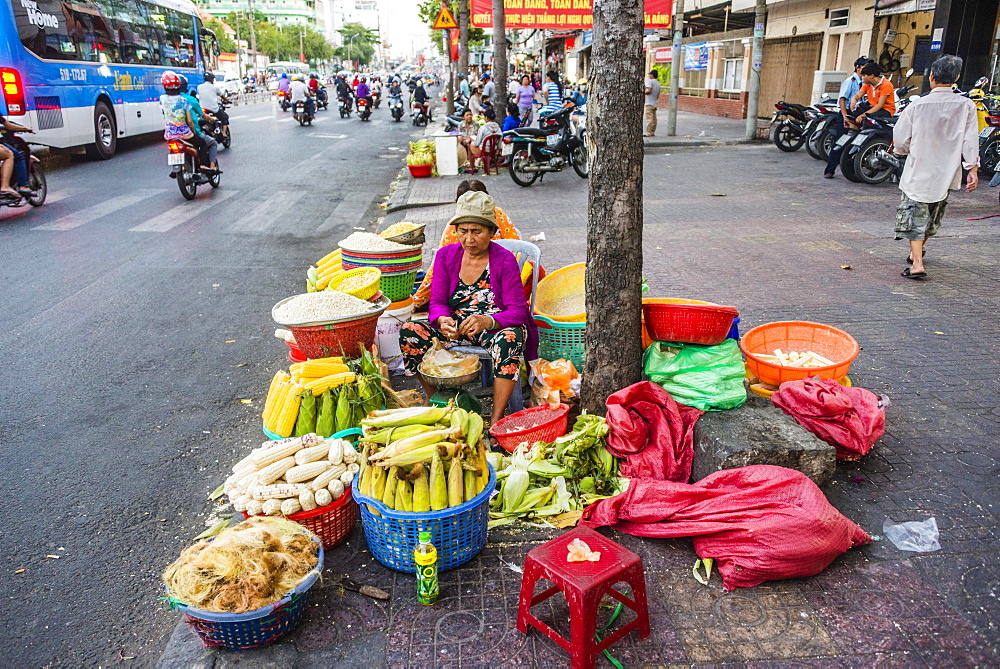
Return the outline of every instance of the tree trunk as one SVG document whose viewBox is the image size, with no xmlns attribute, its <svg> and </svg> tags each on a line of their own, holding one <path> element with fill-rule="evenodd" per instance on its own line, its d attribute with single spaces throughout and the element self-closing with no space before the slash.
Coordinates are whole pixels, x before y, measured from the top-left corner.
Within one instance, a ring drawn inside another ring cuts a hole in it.
<svg viewBox="0 0 1000 669">
<path fill-rule="evenodd" d="M 642 379 L 641 315 L 642 239 L 643 222 L 642 195 L 643 154 L 642 124 L 643 102 L 643 0 L 595 0 L 593 8 L 594 24 L 593 59 L 587 128 L 590 158 L 586 285 L 586 362 L 582 382 L 582 406 L 589 412 L 604 415 L 606 398 L 611 394 Z"/>
<path fill-rule="evenodd" d="M 459 0 L 459 12 L 458 21 L 460 33 L 459 34 L 459 49 L 458 72 L 468 77 L 469 67 L 469 0 Z"/>
<path fill-rule="evenodd" d="M 504 4 L 503 0 L 493 0 L 493 33 L 492 37 L 493 43 L 493 78 L 495 86 L 495 95 L 492 103 L 499 119 L 505 115 L 506 104 L 508 99 L 507 90 L 508 83 L 507 44 L 505 25 Z"/>
</svg>

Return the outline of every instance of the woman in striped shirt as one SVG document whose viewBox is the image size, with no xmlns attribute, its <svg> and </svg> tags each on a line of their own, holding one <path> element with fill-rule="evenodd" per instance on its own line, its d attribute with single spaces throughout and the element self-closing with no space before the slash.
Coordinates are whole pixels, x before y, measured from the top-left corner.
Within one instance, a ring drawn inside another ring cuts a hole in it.
<svg viewBox="0 0 1000 669">
<path fill-rule="evenodd" d="M 555 71 L 549 71 L 546 76 L 548 80 L 545 84 L 543 88 L 546 104 L 539 112 L 540 116 L 554 112 L 563 107 L 563 93 L 561 84 L 559 82 L 559 74 Z"/>
</svg>

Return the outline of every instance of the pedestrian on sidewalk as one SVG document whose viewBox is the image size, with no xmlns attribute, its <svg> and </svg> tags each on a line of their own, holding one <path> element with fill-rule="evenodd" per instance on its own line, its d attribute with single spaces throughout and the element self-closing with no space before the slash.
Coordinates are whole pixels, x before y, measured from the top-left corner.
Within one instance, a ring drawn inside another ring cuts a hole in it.
<svg viewBox="0 0 1000 669">
<path fill-rule="evenodd" d="M 521 84 L 516 93 L 516 99 L 520 112 L 521 117 L 526 119 L 525 124 L 529 126 L 532 121 L 532 112 L 536 93 L 536 89 L 531 84 L 531 78 L 526 74 L 521 77 Z"/>
<path fill-rule="evenodd" d="M 975 103 L 967 97 L 955 95 L 950 87 L 958 80 L 963 62 L 959 56 L 943 55 L 931 64 L 929 78 L 931 90 L 927 95 L 915 99 L 901 114 L 894 128 L 894 152 L 908 156 L 900 181 L 901 202 L 897 210 L 895 227 L 896 239 L 909 239 L 910 254 L 905 262 L 912 264 L 901 273 L 904 278 L 923 279 L 927 277 L 923 262 L 925 241 L 938 233 L 949 193 L 960 188 L 963 166 L 968 172 L 965 191 L 972 193 L 978 185 L 979 148 L 978 143 L 978 121 Z"/>
<path fill-rule="evenodd" d="M 846 131 L 848 120 L 854 117 L 848 106 L 861 88 L 863 83 L 861 73 L 864 66 L 874 61 L 866 57 L 860 57 L 854 63 L 854 74 L 842 82 L 838 99 L 841 117 L 839 121 L 832 124 L 830 133 L 832 142 L 827 165 L 824 172 L 824 178 L 833 178 L 842 156 L 843 148 L 836 145 L 838 141 Z"/>
<path fill-rule="evenodd" d="M 657 125 L 657 116 L 658 100 L 662 87 L 658 80 L 658 72 L 654 69 L 649 72 L 649 79 L 646 80 L 645 95 L 645 137 L 651 137 L 655 136 Z"/>
</svg>

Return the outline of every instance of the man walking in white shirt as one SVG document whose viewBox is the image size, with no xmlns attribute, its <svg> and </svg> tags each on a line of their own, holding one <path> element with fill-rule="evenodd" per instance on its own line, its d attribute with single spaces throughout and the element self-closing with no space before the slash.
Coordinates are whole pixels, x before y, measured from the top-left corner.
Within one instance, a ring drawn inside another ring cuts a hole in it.
<svg viewBox="0 0 1000 669">
<path fill-rule="evenodd" d="M 901 114 L 894 128 L 894 152 L 908 156 L 900 181 L 901 202 L 897 210 L 895 227 L 896 239 L 909 239 L 910 253 L 906 262 L 912 265 L 902 272 L 903 278 L 924 279 L 928 276 L 923 265 L 924 246 L 927 239 L 935 235 L 940 227 L 949 191 L 961 188 L 962 167 L 968 170 L 966 190 L 971 193 L 978 185 L 979 150 L 978 141 L 978 124 L 975 104 L 972 100 L 954 93 L 950 87 L 958 80 L 963 62 L 958 56 L 945 55 L 932 62 L 929 78 L 931 90 L 928 94 L 913 101 Z"/>
</svg>

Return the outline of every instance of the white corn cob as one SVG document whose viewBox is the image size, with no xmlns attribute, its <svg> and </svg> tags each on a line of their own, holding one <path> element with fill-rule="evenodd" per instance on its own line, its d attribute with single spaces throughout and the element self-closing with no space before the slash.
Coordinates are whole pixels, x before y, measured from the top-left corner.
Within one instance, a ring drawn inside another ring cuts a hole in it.
<svg viewBox="0 0 1000 669">
<path fill-rule="evenodd" d="M 294 514 L 302 510 L 299 502 L 297 498 L 287 498 L 281 504 L 281 514 L 287 516 Z"/>
<path fill-rule="evenodd" d="M 343 464 L 333 466 L 317 476 L 309 485 L 310 489 L 315 491 L 325 487 L 332 481 L 340 477 L 347 469 Z"/>
<path fill-rule="evenodd" d="M 343 495 L 345 490 L 345 486 L 341 480 L 334 480 L 329 484 L 327 489 L 331 496 L 332 500 L 337 500 Z"/>
<path fill-rule="evenodd" d="M 351 485 L 353 481 L 355 474 L 349 470 L 347 470 L 340 476 L 338 480 L 346 487 Z"/>
<path fill-rule="evenodd" d="M 245 512 L 248 517 L 250 516 L 261 515 L 263 511 L 262 509 L 263 503 L 256 500 L 252 500 L 247 503 L 247 507 Z"/>
<path fill-rule="evenodd" d="M 360 465 L 356 463 L 352 463 L 348 465 L 347 470 L 353 473 L 356 473 L 360 471 Z"/>
<path fill-rule="evenodd" d="M 317 461 L 306 464 L 292 467 L 285 472 L 285 479 L 290 483 L 295 483 L 312 480 L 333 466 L 329 461 Z"/>
<path fill-rule="evenodd" d="M 269 499 L 263 503 L 262 509 L 263 513 L 269 516 L 280 515 L 282 500 L 274 499 Z"/>
<path fill-rule="evenodd" d="M 325 442 L 317 446 L 306 448 L 299 451 L 294 455 L 297 465 L 303 465 L 328 457 L 329 447 Z"/>
<path fill-rule="evenodd" d="M 315 491 L 315 501 L 318 507 L 323 507 L 333 502 L 332 497 L 330 492 L 325 488 Z"/>
<path fill-rule="evenodd" d="M 235 511 L 239 512 L 243 512 L 247 510 L 247 505 L 251 500 L 250 496 L 244 494 L 232 500 L 232 504 Z"/>
<path fill-rule="evenodd" d="M 305 511 L 309 511 L 317 508 L 314 493 L 310 490 L 303 490 L 300 494 L 298 499 L 302 510 Z"/>
<path fill-rule="evenodd" d="M 294 484 L 282 483 L 280 484 L 262 485 L 256 486 L 250 491 L 253 498 L 259 501 L 265 501 L 269 499 L 280 499 L 285 498 L 298 497 L 301 492 L 309 488 L 303 484 Z"/>
<path fill-rule="evenodd" d="M 351 443 L 345 440 L 341 440 L 343 453 L 343 463 L 352 464 L 357 462 L 360 456 L 357 451 Z"/>
<path fill-rule="evenodd" d="M 257 472 L 257 477 L 259 484 L 264 485 L 270 484 L 285 475 L 287 471 L 295 466 L 295 459 L 290 455 L 282 459 L 272 463 Z"/>
<path fill-rule="evenodd" d="M 339 439 L 332 439 L 328 441 L 330 447 L 328 459 L 332 464 L 337 465 L 341 464 L 343 461 L 343 442 Z"/>
<path fill-rule="evenodd" d="M 279 447 L 266 449 L 257 454 L 254 459 L 254 465 L 259 470 L 263 469 L 273 463 L 288 457 L 292 456 L 301 449 L 300 439 L 294 439 Z"/>
</svg>

